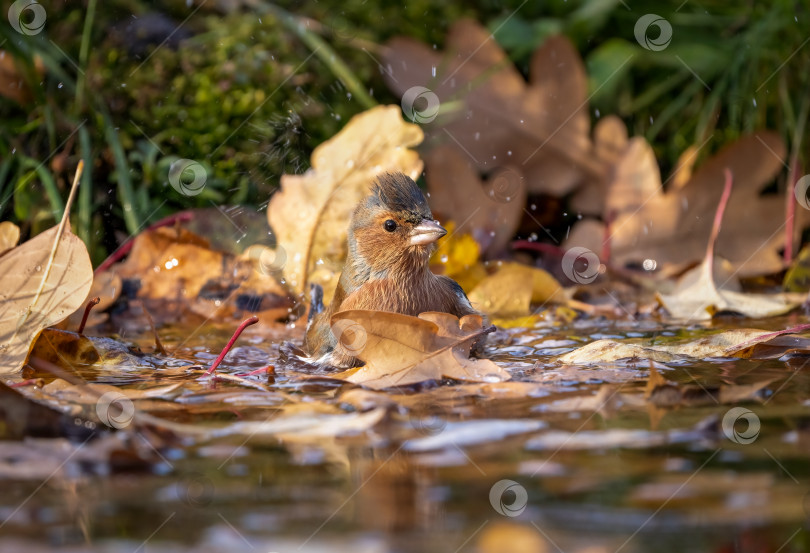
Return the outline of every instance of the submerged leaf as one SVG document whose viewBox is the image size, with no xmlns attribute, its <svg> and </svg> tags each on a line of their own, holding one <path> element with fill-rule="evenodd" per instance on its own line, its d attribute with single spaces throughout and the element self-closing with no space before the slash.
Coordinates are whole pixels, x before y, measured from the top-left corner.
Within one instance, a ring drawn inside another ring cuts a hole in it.
<svg viewBox="0 0 810 553">
<path fill-rule="evenodd" d="M 473 344 L 487 332 L 479 315 L 468 315 L 459 320 L 451 314 L 431 312 L 420 314 L 418 318 L 396 313 L 355 310 L 336 313 L 332 318 L 332 327 L 337 336 L 338 346 L 363 361 L 365 365 L 332 375 L 337 378 L 360 384 L 373 389 L 380 389 L 445 378 L 475 381 L 501 381 L 510 379 L 509 373 L 488 359 L 470 359 L 468 355 Z"/>
</svg>

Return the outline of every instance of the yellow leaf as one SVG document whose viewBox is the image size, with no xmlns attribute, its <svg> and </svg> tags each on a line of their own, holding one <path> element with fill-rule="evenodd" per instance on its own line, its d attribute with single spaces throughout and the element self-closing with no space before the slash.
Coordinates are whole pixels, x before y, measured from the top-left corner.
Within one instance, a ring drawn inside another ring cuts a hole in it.
<svg viewBox="0 0 810 553">
<path fill-rule="evenodd" d="M 516 263 L 504 263 L 498 271 L 484 279 L 469 295 L 470 300 L 475 308 L 491 316 L 505 318 L 529 316 L 531 304 L 543 304 L 549 302 L 564 302 L 565 298 L 562 288 L 552 275 L 541 269 L 527 266 Z"/>
<path fill-rule="evenodd" d="M 13 248 L 17 245 L 20 235 L 20 228 L 15 224 L 9 221 L 0 222 L 0 255 Z"/>
</svg>

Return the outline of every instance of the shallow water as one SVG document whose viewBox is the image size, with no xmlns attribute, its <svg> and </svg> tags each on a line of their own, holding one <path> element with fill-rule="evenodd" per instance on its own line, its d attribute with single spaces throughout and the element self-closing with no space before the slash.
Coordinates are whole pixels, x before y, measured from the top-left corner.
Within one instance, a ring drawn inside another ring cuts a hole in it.
<svg viewBox="0 0 810 553">
<path fill-rule="evenodd" d="M 607 337 L 657 340 L 701 334 L 700 328 L 685 330 L 655 322 L 585 321 L 503 332 L 487 353 L 522 381 L 544 383 L 523 397 L 507 387 L 438 383 L 394 394 L 398 402 L 374 428 L 343 438 L 306 439 L 235 436 L 200 443 L 189 439 L 156 447 L 157 461 L 146 467 L 126 461 L 92 463 L 80 452 L 94 443 L 75 438 L 72 453 L 48 472 L 3 481 L 0 497 L 0 551 L 257 551 L 285 553 L 316 551 L 390 552 L 533 551 L 595 552 L 698 551 L 807 551 L 810 516 L 810 412 L 807 358 L 762 361 L 719 359 L 670 363 L 658 370 L 669 381 L 694 388 L 699 401 L 669 409 L 655 408 L 642 402 L 650 362 L 563 369 L 553 358 L 595 339 Z M 279 402 L 268 394 L 225 382 L 211 385 L 168 370 L 162 381 L 189 381 L 176 402 L 188 410 L 153 413 L 177 421 L 206 424 L 235 420 L 265 420 Z M 245 377 L 300 400 L 354 410 L 342 394 L 351 387 L 324 380 L 306 382 L 279 367 L 274 377 Z M 223 373 L 243 373 L 266 364 L 280 336 L 295 336 L 295 331 L 256 329 L 248 330 L 222 366 Z M 170 351 L 183 342 L 176 355 L 204 364 L 211 361 L 230 331 L 208 327 L 192 337 L 187 329 L 169 329 L 161 333 Z M 77 372 L 90 381 L 133 385 L 163 370 L 111 367 Z M 723 405 L 703 390 L 764 382 L 769 384 L 746 400 Z M 729 436 L 721 422 L 733 406 L 751 410 L 761 428 L 751 441 L 744 421 Z M 602 394 L 609 401 L 602 410 L 573 410 L 565 402 Z M 153 437 L 128 428 L 129 438 L 145 449 L 155 446 Z M 778 329 L 798 324 L 795 319 L 776 319 L 756 327 Z M 149 337 L 137 337 L 146 352 Z"/>
</svg>

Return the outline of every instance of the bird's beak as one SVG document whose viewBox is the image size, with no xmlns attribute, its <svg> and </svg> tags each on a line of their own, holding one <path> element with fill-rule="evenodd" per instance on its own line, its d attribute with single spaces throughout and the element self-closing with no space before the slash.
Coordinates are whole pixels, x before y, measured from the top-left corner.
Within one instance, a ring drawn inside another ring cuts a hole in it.
<svg viewBox="0 0 810 553">
<path fill-rule="evenodd" d="M 410 234 L 410 245 L 424 245 L 432 243 L 436 241 L 447 233 L 447 232 L 437 221 L 428 219 L 423 219 L 418 225 L 414 227 Z"/>
</svg>

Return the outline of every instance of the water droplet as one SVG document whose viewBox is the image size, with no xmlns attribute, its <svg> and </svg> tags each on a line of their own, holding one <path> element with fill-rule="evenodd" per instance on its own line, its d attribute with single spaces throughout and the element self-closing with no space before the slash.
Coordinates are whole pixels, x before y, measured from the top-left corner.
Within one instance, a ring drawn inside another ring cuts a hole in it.
<svg viewBox="0 0 810 553">
<path fill-rule="evenodd" d="M 448 257 L 447 255 L 442 255 L 440 258 L 441 263 L 447 263 L 449 258 Z"/>
<path fill-rule="evenodd" d="M 498 383 L 503 381 L 502 377 L 500 375 L 493 373 L 492 373 L 485 375 L 483 378 L 484 382 L 491 383 Z"/>
</svg>

